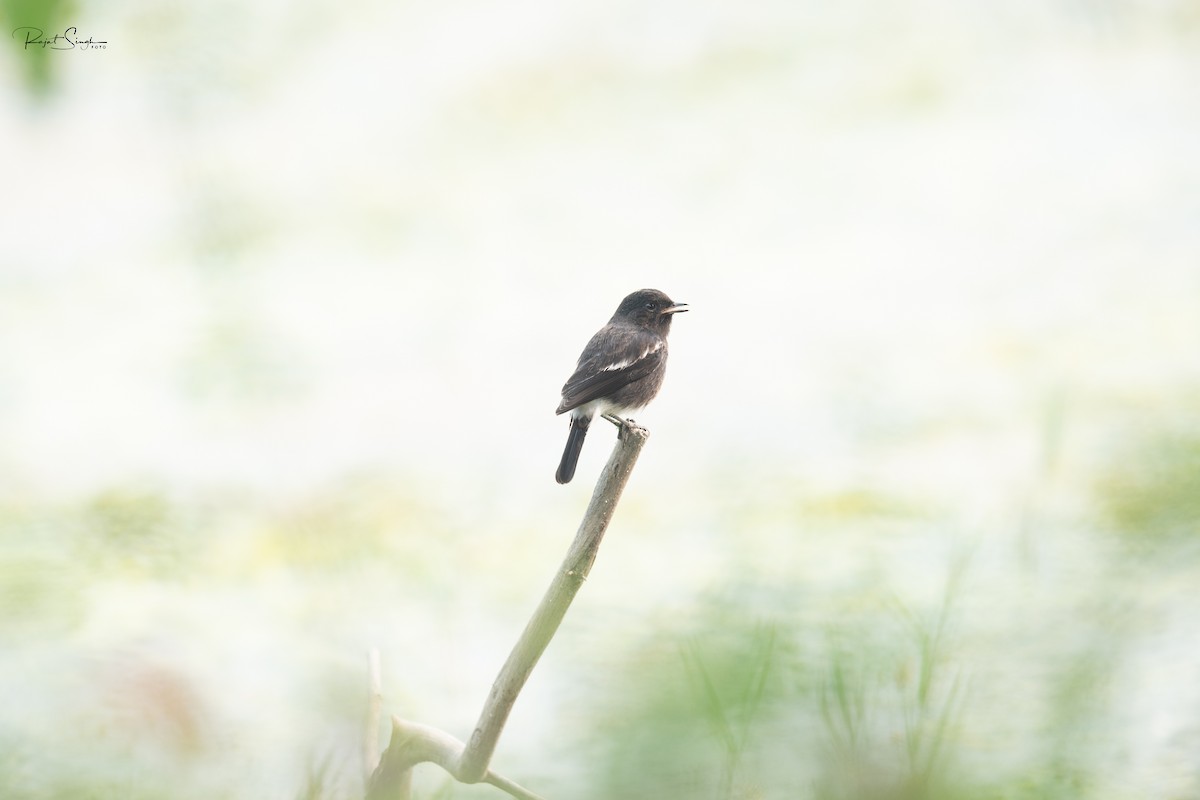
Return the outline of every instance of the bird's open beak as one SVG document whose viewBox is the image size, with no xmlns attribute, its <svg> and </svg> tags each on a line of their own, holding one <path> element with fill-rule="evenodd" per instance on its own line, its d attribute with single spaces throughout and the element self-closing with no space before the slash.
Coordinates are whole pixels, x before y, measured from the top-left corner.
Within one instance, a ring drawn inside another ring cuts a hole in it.
<svg viewBox="0 0 1200 800">
<path fill-rule="evenodd" d="M 677 303 L 662 310 L 661 314 L 668 315 L 688 311 L 687 304 L 685 303 Z"/>
</svg>

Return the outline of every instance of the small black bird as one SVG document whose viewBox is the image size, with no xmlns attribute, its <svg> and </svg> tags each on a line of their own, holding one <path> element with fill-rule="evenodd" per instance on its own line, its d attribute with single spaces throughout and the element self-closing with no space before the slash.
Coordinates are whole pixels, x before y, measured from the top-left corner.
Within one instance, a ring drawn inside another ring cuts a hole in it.
<svg viewBox="0 0 1200 800">
<path fill-rule="evenodd" d="M 674 303 L 663 291 L 644 289 L 628 295 L 621 303 L 610 321 L 591 338 L 579 358 L 575 372 L 564 385 L 557 415 L 571 410 L 569 437 L 555 477 L 559 484 L 571 482 L 588 428 L 595 415 L 599 414 L 615 424 L 621 425 L 621 415 L 643 408 L 657 395 L 664 377 L 668 352 L 667 339 L 673 315 L 688 310 L 685 303 Z"/>
</svg>

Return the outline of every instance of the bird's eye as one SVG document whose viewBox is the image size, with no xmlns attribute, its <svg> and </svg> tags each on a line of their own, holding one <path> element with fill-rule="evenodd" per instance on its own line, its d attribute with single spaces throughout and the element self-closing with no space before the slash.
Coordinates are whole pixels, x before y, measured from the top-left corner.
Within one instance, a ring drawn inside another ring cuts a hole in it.
<svg viewBox="0 0 1200 800">
<path fill-rule="evenodd" d="M 645 303 L 645 308 L 652 311 L 656 309 L 656 303 L 652 301 Z"/>
</svg>

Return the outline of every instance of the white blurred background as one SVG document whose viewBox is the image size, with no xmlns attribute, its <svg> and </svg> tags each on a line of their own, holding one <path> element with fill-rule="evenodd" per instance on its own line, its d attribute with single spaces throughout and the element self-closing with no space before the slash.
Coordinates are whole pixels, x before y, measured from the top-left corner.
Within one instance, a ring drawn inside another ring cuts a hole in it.
<svg viewBox="0 0 1200 800">
<path fill-rule="evenodd" d="M 632 289 L 658 287 L 693 309 L 674 323 L 667 386 L 640 419 L 653 433 L 591 580 L 519 704 L 495 766 L 556 796 L 634 796 L 595 777 L 596 761 L 554 748 L 597 730 L 580 697 L 631 696 L 610 673 L 639 662 L 630 647 L 711 630 L 706 602 L 802 642 L 815 630 L 872 632 L 895 604 L 957 625 L 938 663 L 953 665 L 954 748 L 973 796 L 1185 797 L 1200 792 L 1200 649 L 1194 612 L 1200 497 L 1200 6 L 1192 0 L 981 3 L 505 3 L 28 3 L 6 0 L 2 20 L 107 40 L 106 50 L 31 51 L 9 37 L 0 52 L 0 533 L 4 562 L 1 738 L 13 753 L 0 775 L 12 796 L 303 796 L 353 796 L 365 648 L 382 648 L 391 709 L 466 737 L 489 684 L 571 535 L 610 446 L 610 430 L 595 430 L 571 486 L 552 481 L 567 424 L 552 411 L 581 347 Z M 808 796 L 814 772 L 784 779 L 742 764 L 730 788 L 677 788 L 681 796 Z M 815 714 L 801 691 L 778 700 L 783 720 Z"/>
</svg>

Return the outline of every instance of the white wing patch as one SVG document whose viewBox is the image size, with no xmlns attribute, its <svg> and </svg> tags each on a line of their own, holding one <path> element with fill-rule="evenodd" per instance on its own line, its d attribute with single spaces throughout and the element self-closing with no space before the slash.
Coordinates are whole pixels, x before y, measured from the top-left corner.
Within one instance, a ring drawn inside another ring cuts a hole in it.
<svg viewBox="0 0 1200 800">
<path fill-rule="evenodd" d="M 648 347 L 635 359 L 625 360 L 603 367 L 601 371 L 615 371 L 624 369 L 646 358 L 653 353 L 657 352 L 663 348 L 665 343 L 661 338 L 652 345 Z"/>
</svg>

